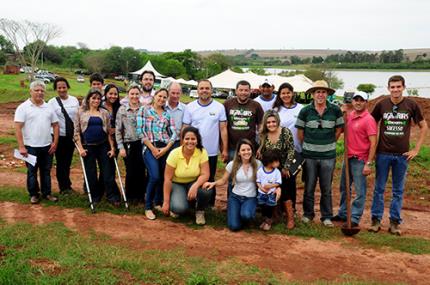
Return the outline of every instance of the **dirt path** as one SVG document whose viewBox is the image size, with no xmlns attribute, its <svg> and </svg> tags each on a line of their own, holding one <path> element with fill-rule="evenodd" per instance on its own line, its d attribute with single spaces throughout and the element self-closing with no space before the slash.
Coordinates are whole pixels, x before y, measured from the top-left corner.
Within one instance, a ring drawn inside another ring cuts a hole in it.
<svg viewBox="0 0 430 285">
<path fill-rule="evenodd" d="M 339 241 L 321 241 L 313 239 L 304 239 L 282 235 L 238 232 L 233 234 L 226 229 L 215 229 L 208 227 L 198 230 L 193 230 L 182 224 L 163 220 L 149 221 L 141 216 L 116 215 L 105 213 L 90 215 L 82 210 L 26 205 L 8 202 L 0 202 L 0 217 L 10 223 L 25 221 L 36 224 L 43 224 L 53 222 L 62 222 L 68 227 L 85 234 L 92 230 L 112 237 L 114 242 L 132 249 L 169 249 L 179 247 L 184 248 L 188 254 L 207 257 L 211 259 L 222 260 L 229 258 L 236 258 L 244 262 L 283 273 L 288 279 L 305 281 L 322 280 L 339 280 L 345 274 L 365 280 L 415 284 L 428 284 L 428 276 L 430 272 L 430 255 L 419 256 L 386 250 L 376 250 L 359 247 L 354 238 L 345 238 Z M 403 214 L 405 223 L 401 227 L 406 234 L 430 239 L 430 210 L 411 200 L 406 200 Z M 11 149 L 0 144 L 0 154 L 5 155 L 4 160 L 0 158 L 0 186 L 25 187 L 26 174 L 11 170 L 22 165 L 17 162 L 11 166 Z M 0 136 L 13 136 L 13 113 L 17 105 L 16 103 L 0 104 Z M 82 171 L 77 167 L 72 170 L 72 180 L 75 185 L 82 185 Z M 225 191 L 219 191 L 217 198 L 217 207 L 225 208 Z M 367 228 L 369 221 L 369 212 L 367 208 L 363 220 L 362 227 Z M 301 209 L 302 189 L 299 189 L 297 209 Z M 338 187 L 333 189 L 335 205 L 338 201 Z M 58 191 L 53 170 L 53 190 Z M 386 228 L 389 221 L 385 217 L 383 224 Z"/>
<path fill-rule="evenodd" d="M 134 250 L 145 249 L 159 249 L 184 248 L 188 254 L 202 256 L 221 261 L 228 258 L 236 258 L 244 262 L 283 273 L 288 279 L 308 281 L 319 280 L 339 280 L 340 276 L 346 274 L 365 280 L 397 282 L 403 282 L 411 284 L 428 284 L 428 275 L 430 271 L 430 255 L 416 256 L 408 254 L 383 250 L 364 249 L 356 246 L 353 238 L 346 238 L 341 241 L 320 241 L 313 239 L 306 240 L 284 235 L 270 235 L 240 232 L 235 234 L 226 229 L 218 230 L 207 227 L 200 230 L 195 230 L 174 222 L 157 220 L 149 221 L 141 216 L 114 215 L 106 213 L 88 214 L 82 210 L 26 205 L 3 201 L 0 205 L 0 217 L 10 223 L 25 221 L 35 224 L 43 224 L 53 222 L 62 222 L 68 227 L 83 233 L 87 233 L 92 230 L 98 233 L 107 234 L 113 238 L 115 242 Z M 428 225 L 429 219 L 428 215 L 419 214 L 422 223 Z"/>
</svg>

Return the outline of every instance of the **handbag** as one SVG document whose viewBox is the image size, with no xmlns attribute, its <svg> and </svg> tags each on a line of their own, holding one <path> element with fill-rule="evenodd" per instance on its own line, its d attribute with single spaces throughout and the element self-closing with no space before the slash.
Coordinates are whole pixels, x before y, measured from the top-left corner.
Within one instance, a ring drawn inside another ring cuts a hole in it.
<svg viewBox="0 0 430 285">
<path fill-rule="evenodd" d="M 64 107 L 64 106 L 60 98 L 61 97 L 56 97 L 57 102 L 61 109 L 62 114 L 63 113 L 65 120 L 66 137 L 71 138 L 73 137 L 74 131 L 74 124 Z"/>
<path fill-rule="evenodd" d="M 305 159 L 303 158 L 302 153 L 295 151 L 294 156 L 294 158 L 289 168 L 289 172 L 293 175 L 295 175 L 299 173 L 303 168 L 304 162 L 305 164 Z"/>
</svg>

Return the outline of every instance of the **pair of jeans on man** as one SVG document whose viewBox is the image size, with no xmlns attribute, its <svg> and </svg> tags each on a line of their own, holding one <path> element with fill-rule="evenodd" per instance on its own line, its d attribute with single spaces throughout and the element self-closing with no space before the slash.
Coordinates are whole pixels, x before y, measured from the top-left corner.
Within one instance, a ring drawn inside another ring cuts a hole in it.
<svg viewBox="0 0 430 285">
<path fill-rule="evenodd" d="M 214 189 L 206 190 L 200 188 L 198 189 L 196 199 L 195 201 L 188 201 L 188 193 L 191 187 L 195 181 L 188 183 L 178 183 L 172 182 L 172 190 L 170 198 L 170 209 L 173 213 L 181 215 L 186 213 L 188 209 L 195 206 L 196 211 L 203 211 L 209 206 L 211 198 L 213 195 Z"/>
<path fill-rule="evenodd" d="M 332 218 L 332 185 L 333 173 L 335 166 L 335 158 L 331 159 L 313 159 L 307 158 L 304 166 L 305 172 L 305 186 L 303 204 L 304 216 L 312 221 L 315 216 L 314 207 L 314 200 L 316 183 L 319 179 L 320 192 L 321 191 L 320 203 L 321 221 Z"/>
<path fill-rule="evenodd" d="M 384 213 L 384 192 L 390 169 L 391 167 L 392 175 L 392 198 L 390 208 L 390 221 L 399 224 L 402 222 L 401 213 L 405 180 L 408 163 L 406 156 L 399 154 L 387 154 L 379 153 L 376 157 L 376 176 L 371 213 L 372 219 L 381 221 Z"/>
<path fill-rule="evenodd" d="M 42 147 L 37 147 L 25 146 L 28 153 L 37 157 L 37 162 L 35 166 L 33 166 L 26 162 L 27 168 L 27 189 L 29 193 L 30 197 L 33 196 L 39 197 L 39 188 L 44 198 L 48 195 L 51 195 L 51 179 L 50 172 L 52 165 L 52 157 L 49 153 L 50 146 Z M 37 174 L 38 170 L 40 177 L 40 187 L 37 178 Z"/>
<path fill-rule="evenodd" d="M 340 205 L 338 213 L 339 217 L 345 220 L 347 219 L 346 190 L 347 188 L 351 191 L 351 186 L 353 182 L 356 196 L 352 203 L 351 216 L 351 221 L 354 223 L 359 224 L 361 218 L 364 210 L 367 190 L 367 181 L 366 176 L 362 174 L 365 165 L 365 161 L 353 157 L 348 159 L 349 163 L 349 176 L 350 180 L 349 183 L 349 187 L 346 186 L 346 175 L 345 164 L 343 165 L 341 178 L 340 191 L 341 196 L 340 199 Z"/>
</svg>

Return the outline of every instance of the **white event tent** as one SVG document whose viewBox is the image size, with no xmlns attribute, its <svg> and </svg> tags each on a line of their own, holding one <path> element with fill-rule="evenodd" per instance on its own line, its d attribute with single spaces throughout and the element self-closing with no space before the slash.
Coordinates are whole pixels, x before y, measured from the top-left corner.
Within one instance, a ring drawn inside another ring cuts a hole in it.
<svg viewBox="0 0 430 285">
<path fill-rule="evenodd" d="M 251 88 L 257 88 L 267 79 L 274 85 L 276 90 L 282 83 L 286 82 L 290 83 L 294 88 L 294 92 L 304 92 L 312 86 L 313 81 L 303 75 L 297 75 L 289 77 L 285 77 L 277 75 L 272 75 L 262 76 L 251 72 L 241 73 L 237 73 L 233 71 L 229 69 L 208 79 L 212 84 L 214 88 L 231 89 L 235 89 L 237 82 L 241 80 L 246 80 L 251 84 Z"/>
<path fill-rule="evenodd" d="M 156 78 L 163 78 L 167 77 L 163 75 L 156 70 L 153 66 L 150 60 L 148 60 L 146 64 L 140 69 L 136 71 L 130 73 L 130 74 L 137 75 L 141 75 L 144 71 L 148 70 L 154 72 Z"/>
</svg>

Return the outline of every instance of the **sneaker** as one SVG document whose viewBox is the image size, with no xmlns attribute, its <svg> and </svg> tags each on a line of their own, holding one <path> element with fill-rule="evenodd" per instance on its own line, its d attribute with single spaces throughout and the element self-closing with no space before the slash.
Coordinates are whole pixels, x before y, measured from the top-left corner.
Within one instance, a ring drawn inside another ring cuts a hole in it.
<svg viewBox="0 0 430 285">
<path fill-rule="evenodd" d="M 196 211 L 196 215 L 195 213 L 196 219 L 196 224 L 199 225 L 205 225 L 206 221 L 205 220 L 205 212 L 203 211 Z"/>
<path fill-rule="evenodd" d="M 346 222 L 347 220 L 347 219 L 342 217 L 338 215 L 334 216 L 331 220 L 333 222 Z"/>
<path fill-rule="evenodd" d="M 50 201 L 54 202 L 58 202 L 58 198 L 52 195 L 46 195 L 44 198 Z"/>
<path fill-rule="evenodd" d="M 162 212 L 162 206 L 158 205 L 157 204 L 154 208 L 156 211 L 161 212 Z"/>
<path fill-rule="evenodd" d="M 372 223 L 368 230 L 370 232 L 376 233 L 380 231 L 381 227 L 381 225 L 380 221 L 376 219 L 372 219 Z"/>
<path fill-rule="evenodd" d="M 329 227 L 330 228 L 334 227 L 334 225 L 331 220 L 332 219 L 324 219 L 322 223 L 325 227 Z"/>
<path fill-rule="evenodd" d="M 170 210 L 169 216 L 170 214 L 170 217 L 174 218 L 178 218 L 179 216 L 179 215 L 171 211 Z"/>
<path fill-rule="evenodd" d="M 150 220 L 155 220 L 156 218 L 156 217 L 152 210 L 145 210 L 145 214 L 146 218 L 148 218 Z"/>
<path fill-rule="evenodd" d="M 39 198 L 36 196 L 31 196 L 30 200 L 31 204 L 38 204 L 39 202 Z"/>
<path fill-rule="evenodd" d="M 388 230 L 391 234 L 399 236 L 401 235 L 401 232 L 399 223 L 392 221 L 390 221 L 390 225 L 389 230 Z"/>
<path fill-rule="evenodd" d="M 301 220 L 303 223 L 307 224 L 311 222 L 312 220 L 309 218 L 305 216 L 303 216 Z"/>
</svg>

